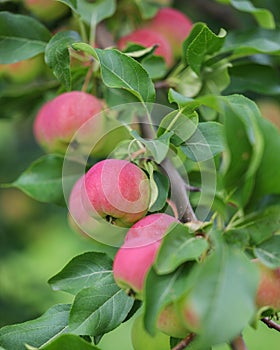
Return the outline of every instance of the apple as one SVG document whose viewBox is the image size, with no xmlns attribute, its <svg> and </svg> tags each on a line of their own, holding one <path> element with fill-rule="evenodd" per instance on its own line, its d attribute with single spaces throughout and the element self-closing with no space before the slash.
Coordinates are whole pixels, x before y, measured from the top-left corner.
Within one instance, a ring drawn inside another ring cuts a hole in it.
<svg viewBox="0 0 280 350">
<path fill-rule="evenodd" d="M 68 221 L 71 227 L 77 232 L 83 236 L 87 238 L 91 238 L 106 245 L 114 247 L 119 247 L 123 242 L 127 229 L 109 224 L 108 222 L 104 221 L 101 222 L 97 220 L 90 216 L 87 210 L 89 203 L 83 202 L 88 199 L 82 197 L 82 193 L 84 188 L 85 180 L 85 175 L 82 175 L 75 183 L 70 193 L 68 203 Z"/>
<path fill-rule="evenodd" d="M 147 25 L 146 27 L 155 31 L 162 34 L 169 43 L 172 49 L 174 56 L 177 57 L 181 55 L 182 45 L 185 40 L 189 34 L 192 28 L 193 23 L 186 15 L 179 11 L 173 8 L 166 7 L 160 9 Z"/>
<path fill-rule="evenodd" d="M 103 105 L 102 101 L 90 94 L 80 91 L 66 92 L 45 103 L 39 111 L 35 119 L 34 126 L 34 134 L 38 143 L 49 152 L 65 153 L 70 143 L 74 148 L 78 148 L 82 151 L 85 146 L 85 153 L 89 152 L 88 148 L 92 146 L 97 138 L 102 134 L 102 118 L 97 116 L 102 111 Z M 73 139 L 74 136 L 79 129 L 78 138 Z"/>
<path fill-rule="evenodd" d="M 129 43 L 134 43 L 139 44 L 145 47 L 150 47 L 154 45 L 159 45 L 154 51 L 155 55 L 162 56 L 166 63 L 167 67 L 172 66 L 173 62 L 173 55 L 172 50 L 169 43 L 162 34 L 150 28 L 141 28 L 131 32 L 131 33 L 120 38 L 117 45 L 120 50 L 124 50 Z"/>
<path fill-rule="evenodd" d="M 49 21 L 55 20 L 59 18 L 68 12 L 68 7 L 62 3 L 58 1 L 54 0 L 24 0 L 25 7 L 34 15 L 38 17 L 38 18 L 42 20 Z"/>
<path fill-rule="evenodd" d="M 125 238 L 124 243 L 117 253 L 113 265 L 113 272 L 116 283 L 123 289 L 133 291 L 135 297 L 141 299 L 142 297 L 145 279 L 147 273 L 154 261 L 162 239 L 168 228 L 173 222 L 177 222 L 176 218 L 164 213 L 157 213 L 146 216 L 133 225 L 129 230 Z"/>
<path fill-rule="evenodd" d="M 150 199 L 150 187 L 148 178 L 144 171 L 134 164 L 126 160 L 114 159 L 105 159 L 92 166 L 85 175 L 85 184 L 83 193 L 84 203 L 91 203 L 86 209 L 91 216 L 105 220 L 115 225 L 123 227 L 129 227 L 142 218 L 148 211 Z"/>
<path fill-rule="evenodd" d="M 2 65 L 3 75 L 12 82 L 17 83 L 26 83 L 30 82 L 36 78 L 44 69 L 44 63 L 42 54 L 37 56 L 24 60 L 14 63 Z"/>
<path fill-rule="evenodd" d="M 263 264 L 256 258 L 253 262 L 257 264 L 260 274 L 260 279 L 257 291 L 256 298 L 256 304 L 258 308 L 270 308 L 276 311 L 280 311 L 280 268 L 272 269 L 268 267 Z"/>
<path fill-rule="evenodd" d="M 156 336 L 152 336 L 145 330 L 143 322 L 143 315 L 139 315 L 134 321 L 132 325 L 131 332 L 131 337 L 133 348 L 135 350 L 169 350 L 170 348 L 169 337 L 158 330 L 155 335 Z"/>
</svg>

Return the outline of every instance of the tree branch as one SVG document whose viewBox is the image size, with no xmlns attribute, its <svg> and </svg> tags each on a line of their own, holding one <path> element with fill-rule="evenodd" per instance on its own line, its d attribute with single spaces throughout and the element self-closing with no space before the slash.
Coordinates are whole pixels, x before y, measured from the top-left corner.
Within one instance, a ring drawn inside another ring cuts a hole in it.
<svg viewBox="0 0 280 350">
<path fill-rule="evenodd" d="M 195 334 L 193 333 L 191 333 L 181 341 L 174 347 L 173 346 L 172 350 L 182 350 L 186 348 L 194 339 L 195 338 Z"/>
<path fill-rule="evenodd" d="M 274 329 L 279 332 L 280 332 L 280 325 L 268 317 L 265 317 L 261 319 L 262 322 L 266 324 L 269 328 Z"/>
<path fill-rule="evenodd" d="M 247 347 L 242 336 L 241 335 L 239 336 L 230 343 L 230 346 L 232 350 L 247 350 Z"/>
</svg>

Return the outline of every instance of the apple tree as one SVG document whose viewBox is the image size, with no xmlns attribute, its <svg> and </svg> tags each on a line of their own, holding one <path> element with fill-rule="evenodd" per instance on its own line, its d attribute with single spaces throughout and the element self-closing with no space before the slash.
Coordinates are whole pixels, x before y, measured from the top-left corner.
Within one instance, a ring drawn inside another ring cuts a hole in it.
<svg viewBox="0 0 280 350">
<path fill-rule="evenodd" d="M 2 2 L 0 14 L 0 90 L 1 118 L 10 118 L 17 113 L 32 119 L 34 138 L 44 154 L 33 162 L 15 181 L 1 184 L 1 188 L 16 188 L 39 202 L 67 207 L 69 224 L 82 235 L 88 237 L 96 248 L 72 258 L 48 283 L 54 291 L 62 291 L 72 295 L 72 303 L 54 305 L 38 318 L 18 324 L 8 325 L 0 329 L 0 350 L 54 350 L 58 349 L 81 350 L 101 349 L 100 340 L 110 332 L 137 315 L 131 334 L 134 349 L 210 349 L 217 344 L 227 344 L 233 350 L 247 349 L 241 333 L 248 326 L 257 327 L 260 322 L 280 332 L 278 321 L 280 306 L 280 108 L 273 114 L 271 107 L 280 103 L 280 49 L 279 12 L 277 1 L 257 1 L 213 0 L 188 3 L 164 0 L 119 0 L 24 0 Z"/>
</svg>

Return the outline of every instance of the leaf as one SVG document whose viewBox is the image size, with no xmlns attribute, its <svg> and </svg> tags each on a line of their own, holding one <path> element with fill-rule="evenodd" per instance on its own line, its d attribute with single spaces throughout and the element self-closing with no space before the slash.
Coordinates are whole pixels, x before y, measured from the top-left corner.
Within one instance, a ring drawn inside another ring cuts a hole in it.
<svg viewBox="0 0 280 350">
<path fill-rule="evenodd" d="M 251 1 L 245 0 L 239 1 L 241 0 L 217 0 L 220 2 L 224 3 L 231 4 L 232 7 L 238 10 L 243 12 L 252 14 L 255 18 L 261 27 L 268 29 L 274 29 L 275 27 L 275 22 L 273 16 L 273 15 L 269 10 L 255 7 Z"/>
<path fill-rule="evenodd" d="M 252 243 L 257 245 L 265 241 L 273 236 L 276 232 L 280 230 L 280 208 L 279 204 L 274 206 L 268 207 L 262 210 L 257 211 L 247 215 L 235 221 L 227 227 L 227 231 L 234 233 L 248 235 L 250 236 Z"/>
<path fill-rule="evenodd" d="M 174 271 L 177 268 L 183 263 L 188 261 L 197 260 L 208 247 L 208 244 L 206 240 L 200 236 L 196 236 L 192 233 L 188 227 L 182 224 L 172 224 L 164 237 L 159 250 L 154 264 L 154 268 L 158 274 L 167 274 Z"/>
<path fill-rule="evenodd" d="M 166 74 L 166 65 L 163 57 L 159 56 L 148 56 L 141 59 L 141 63 L 144 68 L 148 73 L 151 79 L 158 79 L 163 78 Z"/>
<path fill-rule="evenodd" d="M 53 36 L 46 47 L 45 58 L 47 65 L 52 69 L 55 76 L 61 83 L 65 85 L 66 90 L 71 91 L 71 80 L 70 61 L 70 57 L 69 48 L 71 44 L 80 40 L 80 37 L 78 33 L 74 31 L 62 31 L 64 32 L 59 32 Z"/>
<path fill-rule="evenodd" d="M 138 5 L 140 12 L 141 10 L 141 15 L 143 19 L 149 19 L 155 16 L 157 11 L 158 10 L 160 5 L 155 2 L 151 0 L 140 0 L 142 1 L 137 0 L 136 2 L 135 0 L 137 7 Z"/>
<path fill-rule="evenodd" d="M 180 109 L 188 106 L 190 106 L 189 110 L 192 111 L 193 111 L 198 107 L 200 106 L 200 103 L 193 99 L 194 98 L 187 97 L 178 92 L 171 88 L 170 88 L 168 92 L 168 99 L 170 103 L 176 103 Z"/>
<path fill-rule="evenodd" d="M 70 350 L 98 350 L 99 348 L 88 342 L 83 339 L 79 336 L 71 334 L 63 334 L 57 338 L 53 341 L 39 349 L 42 350 L 61 350 L 65 349 Z"/>
<path fill-rule="evenodd" d="M 169 182 L 168 177 L 157 171 L 153 171 L 153 178 L 155 185 L 157 188 L 157 197 L 150 208 L 149 207 L 149 212 L 156 212 L 162 210 L 163 208 L 166 204 L 166 199 L 167 201 L 170 186 Z"/>
<path fill-rule="evenodd" d="M 223 53 L 233 52 L 234 58 L 252 55 L 258 53 L 263 53 L 267 54 L 280 55 L 280 44 L 279 39 L 280 31 L 279 27 L 274 30 L 267 30 L 260 28 L 257 29 L 251 29 L 247 31 L 231 31 L 227 36 L 225 44 L 221 51 Z"/>
<path fill-rule="evenodd" d="M 180 266 L 174 273 L 158 276 L 153 266 L 149 271 L 147 275 L 145 283 L 144 300 L 145 300 L 144 307 L 144 323 L 145 327 L 150 334 L 154 336 L 156 329 L 156 325 L 158 317 L 160 313 L 164 308 L 164 307 L 173 302 L 186 291 L 188 290 L 188 286 L 186 282 L 189 273 L 189 269 L 185 266 Z"/>
<path fill-rule="evenodd" d="M 264 141 L 264 148 L 261 160 L 256 174 L 255 181 L 250 201 L 250 205 L 253 206 L 264 196 L 270 194 L 280 194 L 280 155 L 279 151 L 280 147 L 280 134 L 278 130 L 272 123 L 268 121 L 263 118 L 259 119 L 259 127 L 261 128 Z"/>
<path fill-rule="evenodd" d="M 90 25 L 95 25 L 100 22 L 104 19 L 113 15 L 116 9 L 116 0 L 100 0 L 91 2 L 84 0 L 77 0 L 79 1 L 71 0 L 61 0 L 59 1 L 69 6 L 74 12 L 80 16 L 83 21 Z"/>
<path fill-rule="evenodd" d="M 45 26 L 32 17 L 23 15 L 15 14 L 4 11 L 0 12 L 0 64 L 6 64 L 13 63 L 33 57 L 43 52 L 51 36 L 51 34 Z"/>
<path fill-rule="evenodd" d="M 198 124 L 197 128 L 193 135 L 189 138 L 181 148 L 186 155 L 192 160 L 196 162 L 200 161 L 204 161 L 212 158 L 217 154 L 223 152 L 225 148 L 224 136 L 223 134 L 224 128 L 222 124 L 215 122 L 203 122 Z"/>
<path fill-rule="evenodd" d="M 70 305 L 66 304 L 59 304 L 54 306 L 37 319 L 18 324 L 6 326 L 0 329 L 0 345 L 14 350 L 26 350 L 24 344 L 28 344 L 37 347 L 43 346 L 47 342 L 61 334 L 66 332 L 67 328 Z"/>
<path fill-rule="evenodd" d="M 65 159 L 61 156 L 50 154 L 41 157 L 32 163 L 29 168 L 22 173 L 17 180 L 10 184 L 3 185 L 3 187 L 16 187 L 31 197 L 39 201 L 53 203 L 61 205 L 65 204 L 64 192 L 63 189 L 73 186 L 73 185 L 81 173 L 80 166 L 78 163 L 72 162 L 69 163 L 69 171 L 66 176 L 62 176 L 62 171 Z"/>
<path fill-rule="evenodd" d="M 75 298 L 70 314 L 69 324 L 69 328 L 72 333 L 83 335 L 97 336 L 108 332 L 112 330 L 122 323 L 127 316 L 134 303 L 134 299 L 126 294 L 124 290 L 122 290 L 116 285 L 112 275 L 111 280 L 107 279 L 105 283 L 86 288 L 79 292 Z"/>
<path fill-rule="evenodd" d="M 196 281 L 191 292 L 186 293 L 178 306 L 183 309 L 188 308 L 195 313 L 199 323 L 198 328 L 198 343 L 197 348 L 202 349 L 221 343 L 228 342 L 238 335 L 248 324 L 255 313 L 255 294 L 257 289 L 258 279 L 258 275 L 256 267 L 252 263 L 240 250 L 231 248 L 226 246 L 221 246 L 214 251 L 203 263 L 196 266 Z M 228 322 L 219 323 L 223 319 L 224 315 L 229 315 Z M 221 326 L 217 327 L 218 322 Z"/>
<path fill-rule="evenodd" d="M 178 146 L 188 139 L 195 131 L 197 127 L 198 123 L 198 116 L 196 112 L 189 113 L 183 109 L 179 110 L 175 110 L 171 112 L 164 117 L 160 123 L 158 130 L 157 135 L 160 136 L 164 135 L 167 131 L 173 132 L 171 139 L 172 144 Z"/>
<path fill-rule="evenodd" d="M 230 70 L 231 84 L 226 90 L 227 95 L 228 94 L 236 92 L 241 93 L 251 91 L 266 95 L 278 95 L 280 92 L 280 85 L 279 81 L 280 79 L 278 71 L 269 66 L 250 62 L 251 63 L 245 63 L 238 65 L 233 66 Z"/>
<path fill-rule="evenodd" d="M 85 288 L 98 285 L 106 284 L 107 280 L 111 281 L 112 273 L 112 260 L 103 253 L 92 252 L 88 252 L 75 257 L 57 274 L 48 281 L 51 286 L 53 290 L 58 290 L 67 292 L 72 294 L 76 294 Z"/>
<path fill-rule="evenodd" d="M 208 56 L 219 51 L 222 47 L 224 43 L 225 39 L 225 33 L 223 30 L 218 36 L 214 33 L 208 28 L 206 24 L 198 22 L 193 27 L 189 35 L 183 44 L 183 56 L 185 61 L 198 76 L 200 74 L 201 68 L 206 59 L 210 57 Z"/>
<path fill-rule="evenodd" d="M 114 49 L 106 49 L 108 50 L 95 49 L 96 54 L 98 57 L 101 67 L 101 72 L 102 78 L 106 86 L 113 88 L 125 89 L 137 97 L 140 102 L 154 102 L 155 98 L 155 89 L 152 81 L 145 69 L 137 61 L 123 53 Z"/>
<path fill-rule="evenodd" d="M 166 157 L 169 150 L 170 137 L 171 138 L 173 134 L 174 133 L 168 132 L 162 135 L 156 139 L 150 140 L 143 139 L 142 137 L 138 135 L 137 131 L 133 130 L 130 133 L 134 138 L 144 144 L 148 151 L 150 152 L 154 159 L 156 163 L 160 164 L 165 158 Z"/>
<path fill-rule="evenodd" d="M 265 265 L 272 269 L 276 269 L 276 268 L 280 267 L 280 235 L 275 235 L 270 238 L 259 245 L 254 249 L 255 256 L 261 260 Z M 280 231 L 280 226 L 279 229 Z"/>
</svg>

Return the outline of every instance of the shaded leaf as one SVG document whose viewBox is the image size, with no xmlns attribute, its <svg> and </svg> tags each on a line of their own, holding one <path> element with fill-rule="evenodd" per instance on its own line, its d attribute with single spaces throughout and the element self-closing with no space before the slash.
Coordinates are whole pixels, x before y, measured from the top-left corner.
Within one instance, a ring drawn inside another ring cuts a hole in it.
<svg viewBox="0 0 280 350">
<path fill-rule="evenodd" d="M 265 265 L 272 269 L 276 269 L 276 268 L 280 267 L 280 235 L 275 235 L 270 238 L 259 245 L 254 249 L 255 256 L 261 260 Z M 280 232 L 280 226 L 279 228 L 279 234 Z"/>
<path fill-rule="evenodd" d="M 13 63 L 30 58 L 44 52 L 48 41 L 51 37 L 51 34 L 45 26 L 35 19 L 29 16 L 10 13 L 3 10 L 0 14 L 0 64 L 6 64 Z"/>
<path fill-rule="evenodd" d="M 53 341 L 39 349 L 42 350 L 61 350 L 65 349 L 70 350 L 98 350 L 99 348 L 92 344 L 84 340 L 79 336 L 71 334 L 65 334 L 60 336 Z"/>
</svg>

